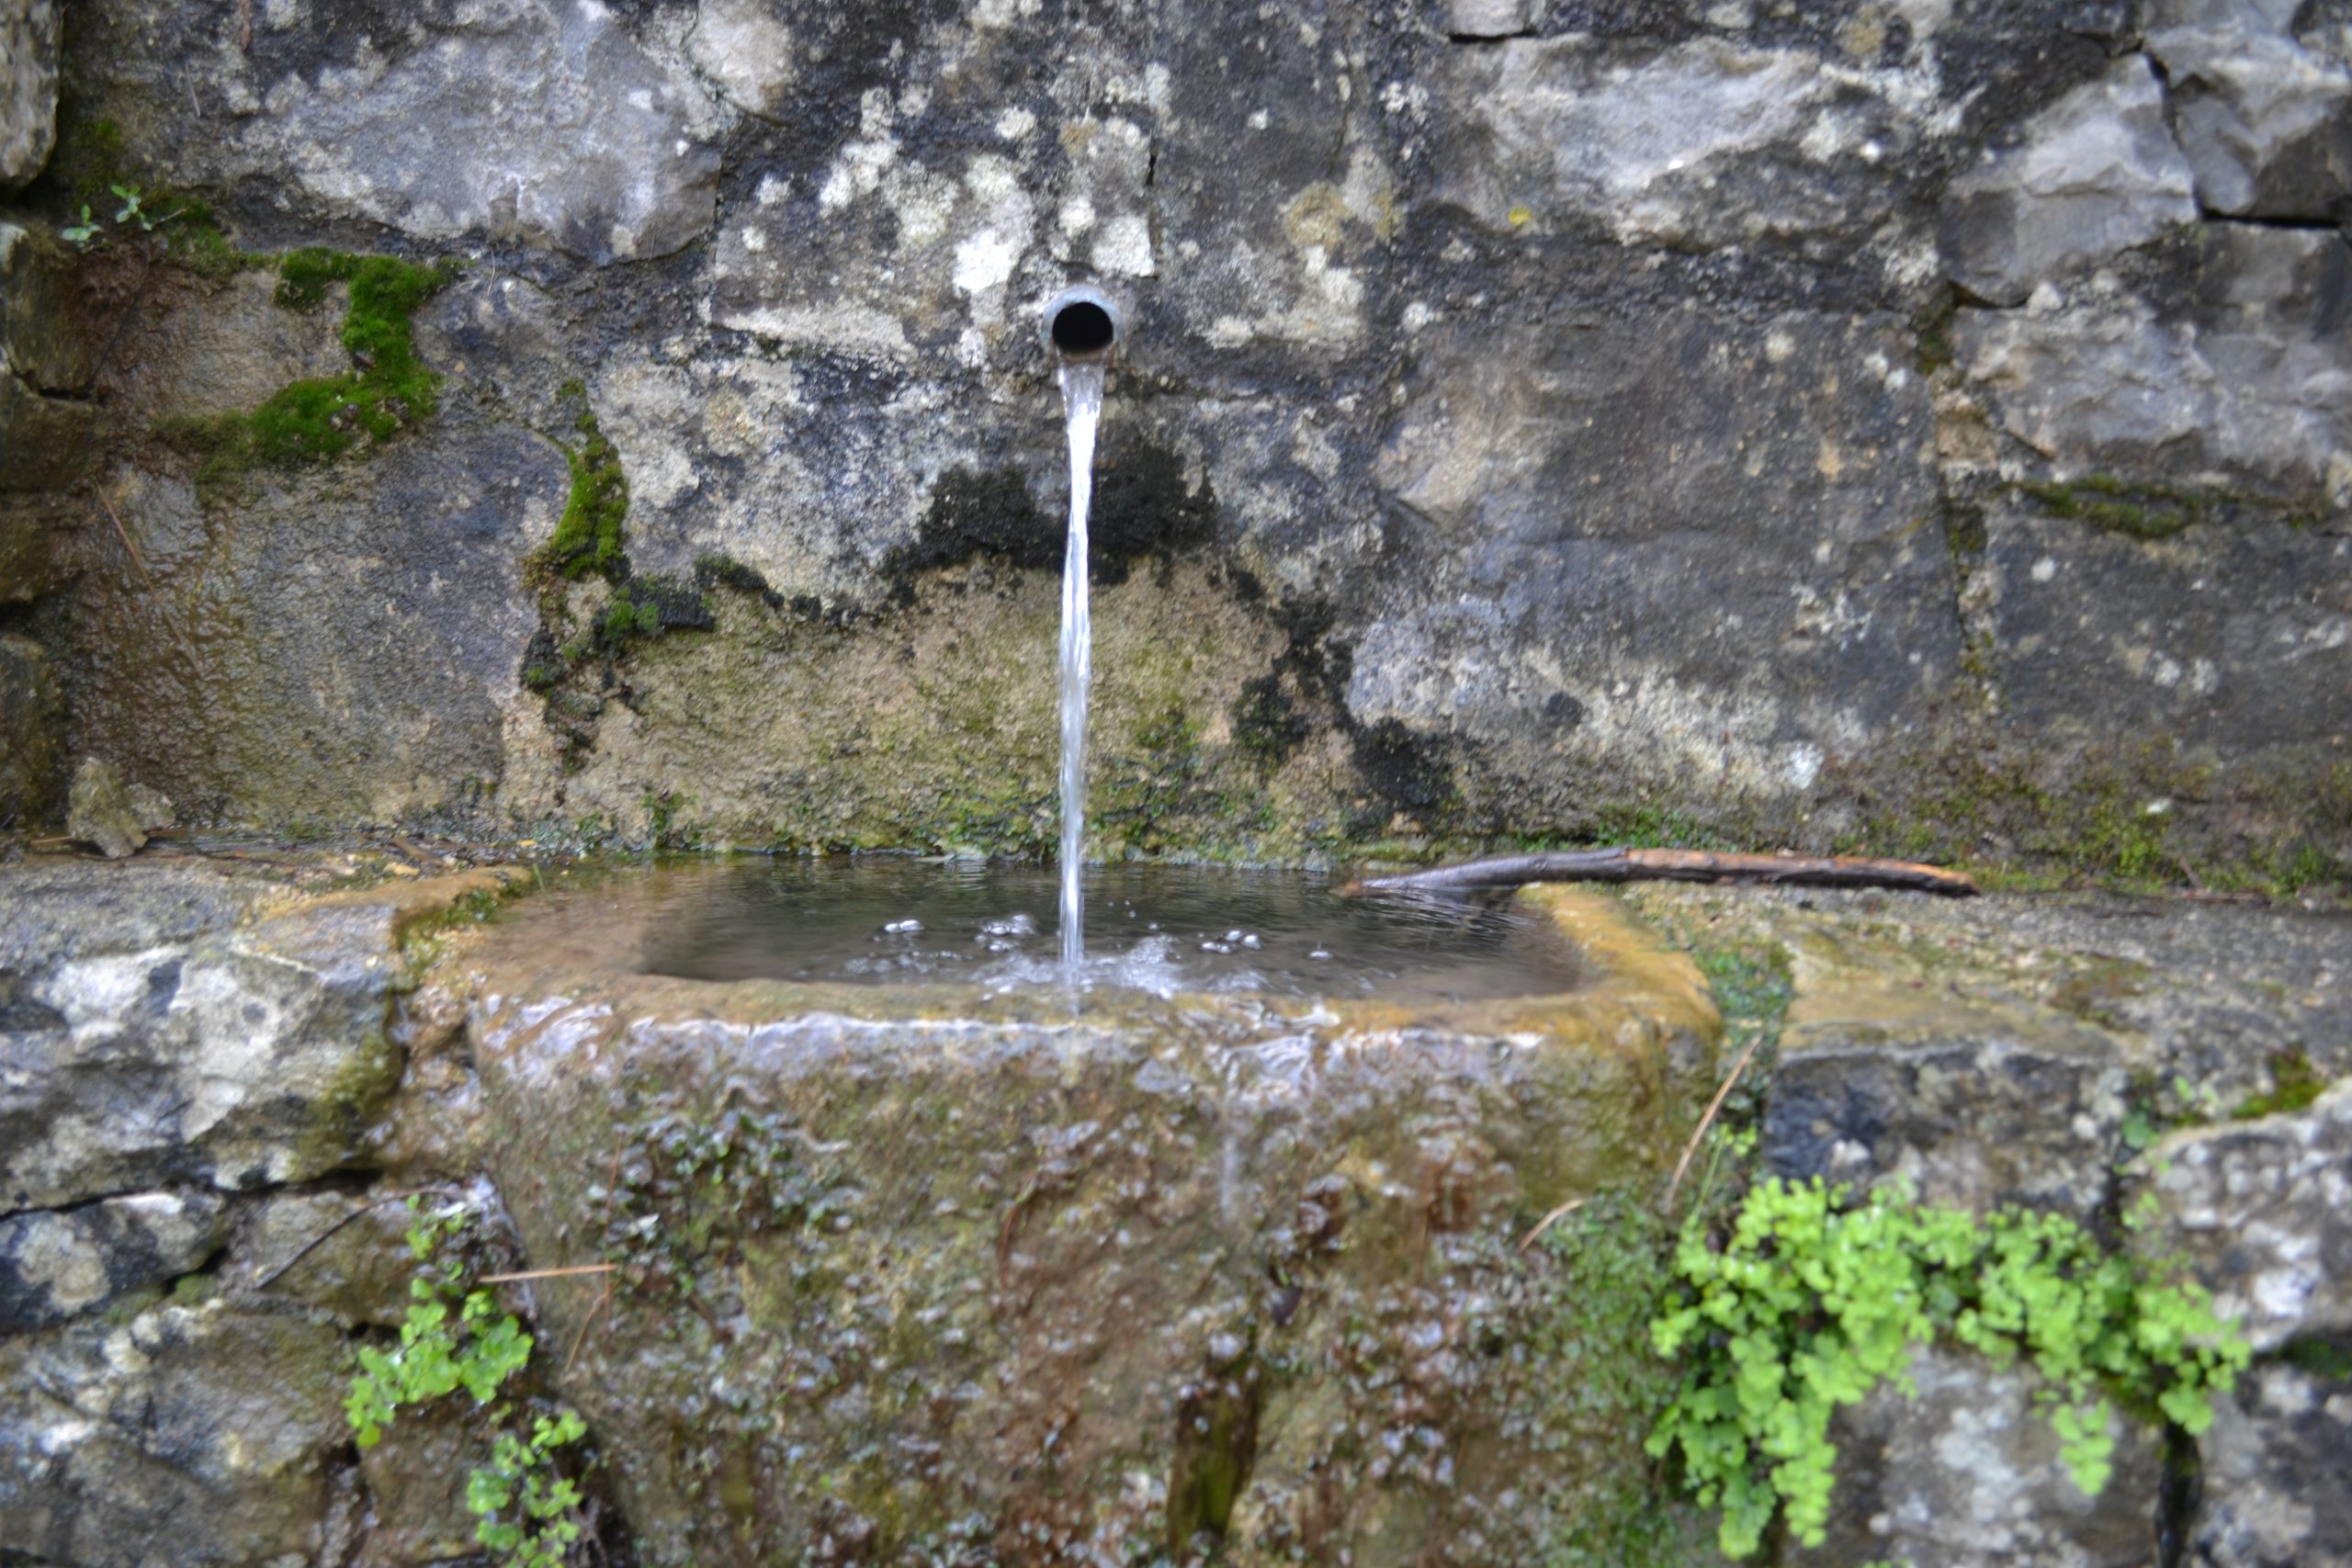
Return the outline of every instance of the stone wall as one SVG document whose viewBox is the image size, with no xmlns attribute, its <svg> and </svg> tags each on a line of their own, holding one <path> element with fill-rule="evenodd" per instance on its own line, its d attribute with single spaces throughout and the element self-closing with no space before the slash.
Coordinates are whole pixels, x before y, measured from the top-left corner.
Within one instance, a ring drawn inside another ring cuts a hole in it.
<svg viewBox="0 0 2352 1568">
<path fill-rule="evenodd" d="M 35 591 L 8 565 L 8 632 L 45 645 L 63 692 L 56 759 L 100 751 L 201 815 L 281 826 L 458 817 L 477 829 L 592 825 L 756 844 L 1037 848 L 1051 818 L 1053 732 L 1046 714 L 1062 492 L 1059 415 L 1032 312 L 1074 275 L 1124 295 L 1136 327 L 1104 424 L 1097 849 L 1301 858 L 1493 834 L 1604 835 L 1660 808 L 1756 843 L 1840 844 L 2156 873 L 2341 866 L 2352 852 L 2352 15 L 2334 0 L 2031 0 L 2019 4 L 1325 0 L 1308 4 L 711 0 L 569 6 L 314 0 L 240 9 L 94 0 L 65 19 L 59 151 L 15 214 L 61 279 L 85 362 L 45 382 L 11 331 L 9 538 L 36 533 L 68 586 Z M 338 292 L 306 315 L 232 254 L 317 244 L 467 264 L 413 319 L 439 411 L 323 465 L 220 464 L 187 434 L 343 367 Z M 627 479 L 626 564 L 580 585 L 531 577 L 595 443 Z M 154 209 L 199 198 L 222 246 L 120 234 L 78 256 L 51 240 L 97 169 L 133 179 Z M 634 635 L 595 638 L 616 596 L 647 606 Z"/>
</svg>

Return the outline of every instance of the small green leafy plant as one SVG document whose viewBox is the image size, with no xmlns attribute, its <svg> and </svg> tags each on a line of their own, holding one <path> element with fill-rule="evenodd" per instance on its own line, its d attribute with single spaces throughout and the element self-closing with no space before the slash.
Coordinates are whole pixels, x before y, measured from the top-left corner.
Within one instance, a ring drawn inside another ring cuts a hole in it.
<svg viewBox="0 0 2352 1568">
<path fill-rule="evenodd" d="M 481 1517 L 477 1540 L 516 1568 L 560 1568 L 568 1547 L 580 1536 L 578 1514 L 582 1498 L 574 1483 L 553 1471 L 553 1451 L 583 1437 L 585 1425 L 576 1412 L 566 1408 L 559 1416 L 537 1416 L 527 1438 L 510 1432 L 501 1433 L 494 1443 L 491 1465 L 473 1470 L 466 1491 L 469 1509 Z"/>
<path fill-rule="evenodd" d="M 110 182 L 107 187 L 121 204 L 111 220 L 118 228 L 135 224 L 141 233 L 152 233 L 160 226 L 182 215 L 177 211 L 157 216 L 143 209 L 138 187 Z M 86 202 L 80 205 L 80 221 L 61 227 L 60 236 L 80 250 L 104 240 L 107 233 L 102 221 L 93 217 L 91 207 Z"/>
<path fill-rule="evenodd" d="M 2036 1404 L 2059 1438 L 2063 1457 L 2086 1494 L 2102 1490 L 2110 1472 L 2109 1394 L 2133 1408 L 2156 1410 L 2194 1436 L 2210 1425 L 2211 1394 L 2230 1388 L 2250 1348 L 2195 1283 L 2161 1279 L 2143 1259 L 2107 1252 L 2071 1218 L 2009 1208 L 1984 1219 L 1965 1211 L 1916 1204 L 1907 1193 L 1883 1190 L 1852 1202 L 1847 1189 L 1768 1179 L 1752 1187 L 1719 1247 L 1693 1226 L 1677 1247 L 1678 1299 L 1650 1326 L 1659 1354 L 1686 1362 L 1679 1392 L 1647 1439 L 1654 1457 L 1679 1450 L 1688 1485 L 1702 1504 L 1721 1506 L 1720 1545 L 1735 1558 L 1756 1552 L 1777 1514 L 1798 1542 L 1817 1547 L 1825 1539 L 1837 1450 L 1826 1434 L 1837 1407 L 1859 1403 L 1883 1380 L 1912 1392 L 1907 1369 L 1916 1351 L 1940 1341 L 1976 1350 L 2003 1366 L 2028 1359 L 2041 1379 Z"/>
<path fill-rule="evenodd" d="M 465 1490 L 468 1506 L 479 1517 L 477 1539 L 510 1568 L 558 1568 L 579 1534 L 581 1494 L 572 1481 L 557 1472 L 557 1451 L 584 1436 L 584 1421 L 569 1406 L 534 1418 L 526 1435 L 512 1427 L 517 1413 L 502 1396 L 510 1379 L 528 1363 L 535 1341 L 514 1315 L 502 1312 L 491 1292 L 475 1285 L 458 1243 L 469 1215 L 460 1205 L 427 1214 L 413 1197 L 409 1207 L 417 1217 L 406 1238 L 420 1265 L 397 1349 L 365 1348 L 343 1404 L 358 1447 L 373 1447 L 401 1410 L 437 1401 L 461 1389 L 488 1415 L 492 1428 L 492 1462 L 472 1472 Z"/>
</svg>

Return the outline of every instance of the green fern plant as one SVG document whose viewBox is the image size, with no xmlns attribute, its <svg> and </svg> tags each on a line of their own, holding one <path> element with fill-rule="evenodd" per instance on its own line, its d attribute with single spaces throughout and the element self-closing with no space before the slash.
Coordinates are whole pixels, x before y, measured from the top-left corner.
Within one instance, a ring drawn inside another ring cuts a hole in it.
<svg viewBox="0 0 2352 1568">
<path fill-rule="evenodd" d="M 426 1214 L 413 1197 L 408 1202 L 416 1220 L 407 1233 L 408 1245 L 420 1265 L 397 1348 L 363 1348 L 343 1405 L 359 1448 L 373 1447 L 403 1409 L 433 1403 L 463 1390 L 477 1407 L 488 1410 L 492 1429 L 492 1462 L 470 1472 L 465 1493 L 469 1508 L 478 1516 L 477 1540 L 508 1568 L 559 1568 L 580 1532 L 580 1490 L 557 1470 L 557 1451 L 585 1436 L 584 1421 L 570 1407 L 535 1417 L 526 1435 L 511 1427 L 517 1414 L 502 1397 L 510 1380 L 528 1364 L 535 1340 L 514 1315 L 502 1311 L 491 1292 L 475 1285 L 459 1241 L 471 1215 L 461 1205 Z"/>
<path fill-rule="evenodd" d="M 1907 1369 L 1916 1351 L 1937 1343 L 1958 1344 L 2007 1365 L 2027 1360 L 2041 1376 L 2036 1405 L 2059 1437 L 2063 1459 L 2086 1494 L 2102 1490 L 2111 1472 L 2110 1396 L 2137 1410 L 2156 1410 L 2194 1436 L 2211 1424 L 2212 1394 L 2229 1389 L 2251 1352 L 2196 1283 L 2163 1278 L 2142 1258 L 2110 1253 L 2066 1216 L 2007 1208 L 1989 1216 L 1916 1203 L 1907 1192 L 1883 1190 L 1853 1202 L 1847 1189 L 1766 1179 L 1750 1190 L 1720 1247 L 1693 1228 L 1677 1247 L 1678 1298 L 1650 1326 L 1659 1354 L 1686 1361 L 1680 1390 L 1647 1439 L 1654 1457 L 1679 1451 L 1687 1485 L 1703 1505 L 1721 1506 L 1720 1545 L 1735 1558 L 1756 1552 L 1777 1515 L 1802 1545 L 1825 1540 L 1837 1451 L 1827 1436 L 1832 1416 L 1888 1380 L 1913 1393 Z"/>
</svg>

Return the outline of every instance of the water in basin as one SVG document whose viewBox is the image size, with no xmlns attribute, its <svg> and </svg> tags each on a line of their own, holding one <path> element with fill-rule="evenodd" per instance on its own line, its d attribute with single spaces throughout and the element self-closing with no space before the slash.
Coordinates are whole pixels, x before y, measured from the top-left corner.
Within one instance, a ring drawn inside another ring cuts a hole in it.
<svg viewBox="0 0 2352 1568">
<path fill-rule="evenodd" d="M 1084 872 L 1091 938 L 1077 984 L 1158 992 L 1253 992 L 1293 997 L 1378 998 L 1411 1004 L 1476 1001 L 1568 990 L 1576 981 L 1574 953 L 1544 917 L 1502 899 L 1398 901 L 1342 897 L 1333 881 L 1315 874 L 1159 866 L 1106 866 Z M 640 883 L 610 885 L 599 895 L 626 901 L 641 937 L 636 966 L 642 973 L 724 981 L 757 978 L 823 983 L 974 984 L 1002 991 L 1069 986 L 1057 930 L 1060 881 L 1052 868 L 879 858 L 782 862 L 653 871 Z"/>
</svg>

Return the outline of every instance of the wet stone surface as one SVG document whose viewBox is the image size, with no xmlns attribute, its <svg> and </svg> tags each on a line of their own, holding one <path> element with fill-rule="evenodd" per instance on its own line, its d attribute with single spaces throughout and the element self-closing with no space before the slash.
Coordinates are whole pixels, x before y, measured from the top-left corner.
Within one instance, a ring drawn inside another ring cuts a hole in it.
<svg viewBox="0 0 2352 1568">
<path fill-rule="evenodd" d="M 610 1302 L 574 1284 L 541 1295 L 551 1337 L 595 1325 L 562 1385 L 606 1442 L 648 1562 L 763 1561 L 847 1539 L 883 1559 L 976 1547 L 1034 1562 L 1222 1538 L 1233 1561 L 1416 1562 L 1436 1543 L 1467 1557 L 1523 1561 L 1557 1532 L 1660 1527 L 1636 1495 L 1646 1471 L 1616 1371 L 1639 1351 L 1642 1316 L 1559 1256 L 1513 1245 L 1551 1208 L 1580 1197 L 1614 1218 L 1589 1245 L 1642 1220 L 1607 1195 L 1643 1189 L 1672 1162 L 1703 1094 L 1713 1022 L 1682 962 L 1656 953 L 1597 903 L 1577 927 L 1623 969 L 1591 991 L 1422 1021 L 1372 1002 L 1345 1012 L 1227 998 L 1089 1004 L 1074 1014 L 1046 1000 L 601 976 L 544 943 L 493 941 L 472 959 L 491 979 L 470 1025 L 494 1124 L 492 1170 L 533 1258 L 620 1263 Z M 1563 1318 L 1594 1314 L 1579 1349 Z"/>
</svg>

